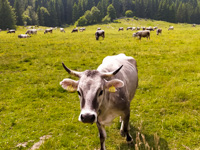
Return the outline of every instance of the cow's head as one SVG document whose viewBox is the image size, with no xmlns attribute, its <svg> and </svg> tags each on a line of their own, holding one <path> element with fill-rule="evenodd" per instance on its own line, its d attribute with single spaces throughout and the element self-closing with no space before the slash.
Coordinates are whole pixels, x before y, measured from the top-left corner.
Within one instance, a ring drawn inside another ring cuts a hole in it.
<svg viewBox="0 0 200 150">
<path fill-rule="evenodd" d="M 122 67 L 123 66 L 120 67 L 116 70 L 112 72 L 107 73 L 103 73 L 96 70 L 87 70 L 83 72 L 72 71 L 63 64 L 63 66 L 68 73 L 73 75 L 80 78 L 78 79 L 80 80 L 76 81 L 71 79 L 65 79 L 59 83 L 62 87 L 70 92 L 74 92 L 77 91 L 80 100 L 81 112 L 79 116 L 79 121 L 81 121 L 84 123 L 92 123 L 97 122 L 97 117 L 101 110 L 100 110 L 103 100 L 106 95 L 106 91 L 111 92 L 116 92 L 116 88 L 119 88 L 124 86 L 124 85 L 123 81 L 117 79 L 113 79 L 109 81 L 106 80 L 106 78 L 109 78 L 118 73 L 118 72 Z"/>
</svg>

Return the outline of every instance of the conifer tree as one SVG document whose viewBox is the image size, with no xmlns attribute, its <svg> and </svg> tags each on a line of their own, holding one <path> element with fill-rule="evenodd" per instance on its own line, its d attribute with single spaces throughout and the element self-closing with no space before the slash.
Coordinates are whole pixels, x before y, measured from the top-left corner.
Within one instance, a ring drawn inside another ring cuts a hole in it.
<svg viewBox="0 0 200 150">
<path fill-rule="evenodd" d="M 11 28 L 9 29 L 14 29 L 16 24 L 16 18 L 13 8 L 11 7 L 9 2 L 7 1 L 9 0 L 0 0 L 0 28 L 6 30 L 4 29 Z"/>
<path fill-rule="evenodd" d="M 14 9 L 15 7 L 15 12 L 17 17 L 16 22 L 17 25 L 23 25 L 24 23 L 22 13 L 23 15 L 23 10 L 22 5 L 23 7 L 22 2 L 22 0 L 15 0 Z"/>
<path fill-rule="evenodd" d="M 107 14 L 111 19 L 111 21 L 114 21 L 112 20 L 116 18 L 116 13 L 115 9 L 112 4 L 110 4 L 107 9 Z"/>
</svg>

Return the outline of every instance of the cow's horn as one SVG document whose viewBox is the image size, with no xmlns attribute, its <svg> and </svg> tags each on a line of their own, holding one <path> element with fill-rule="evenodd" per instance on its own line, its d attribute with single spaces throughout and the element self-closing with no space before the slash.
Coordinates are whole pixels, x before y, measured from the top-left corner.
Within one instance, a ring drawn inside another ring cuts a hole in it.
<svg viewBox="0 0 200 150">
<path fill-rule="evenodd" d="M 81 72 L 79 72 L 71 70 L 67 67 L 66 67 L 64 63 L 62 63 L 63 66 L 66 71 L 70 74 L 80 78 L 81 76 Z"/>
<path fill-rule="evenodd" d="M 123 66 L 122 64 L 118 69 L 113 72 L 103 73 L 102 72 L 102 77 L 110 77 L 118 73 Z"/>
</svg>

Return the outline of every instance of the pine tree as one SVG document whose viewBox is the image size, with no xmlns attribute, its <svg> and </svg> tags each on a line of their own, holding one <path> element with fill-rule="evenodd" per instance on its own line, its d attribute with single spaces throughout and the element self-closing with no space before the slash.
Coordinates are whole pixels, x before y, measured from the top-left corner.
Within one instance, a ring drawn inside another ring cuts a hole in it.
<svg viewBox="0 0 200 150">
<path fill-rule="evenodd" d="M 9 0 L 0 0 L 0 28 L 6 30 L 4 29 L 11 28 L 9 29 L 13 28 L 14 30 L 16 23 L 16 18 L 13 8 L 11 7 L 9 2 L 7 1 Z"/>
<path fill-rule="evenodd" d="M 116 13 L 115 9 L 112 4 L 110 4 L 107 9 L 107 14 L 111 19 L 111 21 L 114 21 L 112 20 L 116 18 Z"/>
<path fill-rule="evenodd" d="M 78 18 L 78 7 L 76 3 L 75 2 L 73 7 L 72 14 L 72 18 L 73 24 Z"/>
<path fill-rule="evenodd" d="M 22 2 L 22 0 L 15 0 L 14 9 L 15 7 L 15 12 L 17 17 L 16 24 L 19 25 L 24 25 L 23 16 L 22 17 L 23 11 L 22 5 L 23 7 Z"/>
</svg>

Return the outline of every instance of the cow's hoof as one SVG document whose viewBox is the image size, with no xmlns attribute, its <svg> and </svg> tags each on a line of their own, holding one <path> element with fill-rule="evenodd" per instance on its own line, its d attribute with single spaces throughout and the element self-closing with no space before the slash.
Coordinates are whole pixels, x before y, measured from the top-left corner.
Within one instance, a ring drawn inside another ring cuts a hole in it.
<svg viewBox="0 0 200 150">
<path fill-rule="evenodd" d="M 122 137 L 125 137 L 126 134 L 125 133 L 123 130 L 120 130 L 120 133 Z"/>
</svg>

